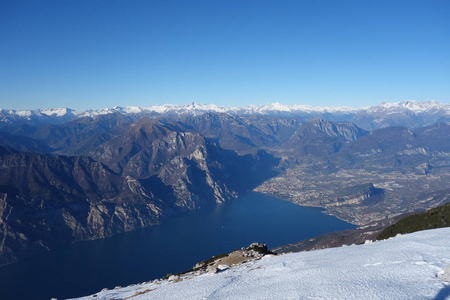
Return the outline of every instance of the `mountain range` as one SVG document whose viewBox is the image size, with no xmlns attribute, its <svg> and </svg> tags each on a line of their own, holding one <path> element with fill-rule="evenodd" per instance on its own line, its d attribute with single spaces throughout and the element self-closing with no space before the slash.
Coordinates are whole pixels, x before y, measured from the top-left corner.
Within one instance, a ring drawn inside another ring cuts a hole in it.
<svg viewBox="0 0 450 300">
<path fill-rule="evenodd" d="M 276 104 L 243 108 L 226 108 L 210 105 L 163 106 L 140 108 L 132 107 L 77 113 L 68 109 L 22 112 L 1 110 L 0 147 L 0 265 L 13 262 L 30 255 L 51 249 L 63 243 L 107 237 L 119 233 L 157 224 L 175 214 L 213 203 L 220 203 L 254 190 L 279 197 L 300 205 L 325 208 L 324 212 L 361 226 L 391 218 L 413 211 L 424 210 L 450 201 L 450 140 L 449 105 L 435 102 L 407 101 L 362 109 L 290 107 Z M 359 127 L 358 122 L 367 126 Z"/>
<path fill-rule="evenodd" d="M 210 104 L 201 104 L 193 103 L 182 105 L 174 105 L 170 104 L 149 106 L 128 106 L 122 107 L 118 106 L 104 109 L 92 109 L 78 112 L 68 108 L 28 110 L 14 110 L 0 109 L 0 127 L 21 124 L 39 125 L 44 123 L 57 124 L 76 118 L 91 117 L 104 114 L 119 113 L 125 115 L 149 115 L 153 117 L 176 115 L 187 115 L 194 116 L 208 112 L 217 113 L 223 113 L 240 116 L 247 115 L 298 116 L 306 120 L 318 118 L 334 121 L 349 121 L 364 129 L 369 130 L 392 126 L 420 127 L 430 125 L 439 122 L 450 121 L 450 104 L 435 101 L 419 102 L 412 100 L 407 100 L 402 102 L 386 103 L 368 107 L 317 107 L 305 105 L 286 105 L 279 103 L 271 103 L 263 105 L 252 105 L 241 107 L 229 107 Z"/>
</svg>

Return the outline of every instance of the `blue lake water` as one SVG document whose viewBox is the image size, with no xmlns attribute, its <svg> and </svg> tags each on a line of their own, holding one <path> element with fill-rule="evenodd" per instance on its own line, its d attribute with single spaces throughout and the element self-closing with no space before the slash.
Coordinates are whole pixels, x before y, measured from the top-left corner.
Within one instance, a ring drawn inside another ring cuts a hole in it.
<svg viewBox="0 0 450 300">
<path fill-rule="evenodd" d="M 212 256 L 247 246 L 253 242 L 267 243 L 270 248 L 298 241 L 329 232 L 355 228 L 355 226 L 322 213 L 317 209 L 301 207 L 286 201 L 256 193 L 251 193 L 243 197 L 221 204 L 213 205 L 173 217 L 161 225 L 123 234 L 107 239 L 77 243 L 61 247 L 52 251 L 0 268 L 0 299 L 7 300 L 65 298 L 85 296 L 99 291 L 103 288 L 112 288 L 150 280 L 162 277 L 169 273 L 181 272 L 192 268 L 195 263 L 207 259 Z"/>
</svg>

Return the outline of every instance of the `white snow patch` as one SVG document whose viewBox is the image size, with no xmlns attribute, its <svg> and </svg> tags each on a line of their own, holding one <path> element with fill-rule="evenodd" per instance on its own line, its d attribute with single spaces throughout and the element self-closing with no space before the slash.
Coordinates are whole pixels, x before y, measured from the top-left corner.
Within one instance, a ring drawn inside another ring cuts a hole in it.
<svg viewBox="0 0 450 300">
<path fill-rule="evenodd" d="M 51 116 L 53 116 L 62 117 L 69 114 L 70 115 L 73 111 L 73 110 L 66 108 L 60 108 L 56 109 L 47 109 L 39 111 L 44 115 Z"/>
<path fill-rule="evenodd" d="M 177 283 L 166 280 L 158 280 L 114 290 L 103 291 L 96 294 L 95 299 L 193 299 L 356 299 L 445 299 L 450 296 L 450 286 L 439 278 L 444 274 L 443 270 L 450 264 L 450 228 L 445 228 L 418 232 L 393 238 L 375 243 L 266 257 L 216 274 L 190 275 L 182 275 Z M 79 299 L 94 299 L 93 295 Z"/>
</svg>

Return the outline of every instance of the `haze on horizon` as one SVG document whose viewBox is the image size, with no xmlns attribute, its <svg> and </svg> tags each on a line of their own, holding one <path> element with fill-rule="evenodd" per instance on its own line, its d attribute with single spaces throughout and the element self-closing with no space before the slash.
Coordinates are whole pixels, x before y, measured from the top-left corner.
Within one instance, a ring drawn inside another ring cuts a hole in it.
<svg viewBox="0 0 450 300">
<path fill-rule="evenodd" d="M 46 1 L 3 1 L 0 5 L 0 66 L 0 108 L 13 109 L 28 109 L 58 107 L 67 107 L 80 110 L 121 106 L 142 106 L 196 102 L 226 106 L 240 106 L 278 102 L 289 105 L 300 104 L 315 106 L 344 106 L 359 107 L 406 100 L 450 102 L 450 2 L 446 1 L 234 1 L 219 2 L 213 1 L 62 1 L 50 0 Z"/>
</svg>

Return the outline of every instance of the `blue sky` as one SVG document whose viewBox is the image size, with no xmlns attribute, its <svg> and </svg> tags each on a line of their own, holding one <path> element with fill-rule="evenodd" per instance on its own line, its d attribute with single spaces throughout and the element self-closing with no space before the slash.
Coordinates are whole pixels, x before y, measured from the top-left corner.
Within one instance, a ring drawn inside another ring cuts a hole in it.
<svg viewBox="0 0 450 300">
<path fill-rule="evenodd" d="M 78 110 L 130 105 L 181 104 L 195 102 L 235 106 L 276 102 L 290 104 L 363 106 L 412 99 L 420 101 L 436 100 L 450 103 L 450 1 L 336 1 L 250 1 L 244 0 L 208 1 L 58 0 L 0 0 L 0 108 L 17 109 L 59 107 L 70 107 Z"/>
</svg>

